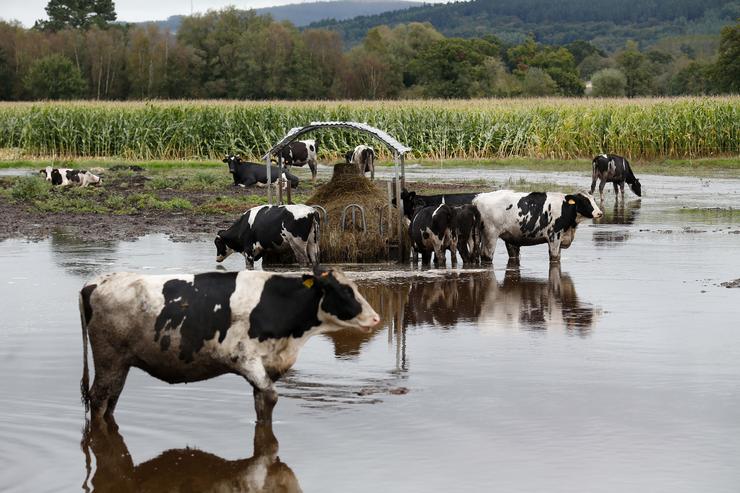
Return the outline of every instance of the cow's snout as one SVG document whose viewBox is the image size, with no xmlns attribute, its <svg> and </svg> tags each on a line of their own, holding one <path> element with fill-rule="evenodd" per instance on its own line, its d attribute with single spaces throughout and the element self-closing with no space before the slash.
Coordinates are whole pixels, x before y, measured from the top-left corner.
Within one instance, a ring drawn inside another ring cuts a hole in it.
<svg viewBox="0 0 740 493">
<path fill-rule="evenodd" d="M 379 315 L 375 312 L 369 317 L 367 322 L 358 324 L 359 328 L 362 332 L 369 332 L 380 323 L 381 319 Z"/>
<path fill-rule="evenodd" d="M 599 209 L 598 208 L 593 211 L 593 218 L 600 218 L 603 216 L 603 212 Z"/>
<path fill-rule="evenodd" d="M 216 260 L 219 263 L 221 263 L 226 257 L 227 256 L 221 255 L 217 255 Z"/>
</svg>

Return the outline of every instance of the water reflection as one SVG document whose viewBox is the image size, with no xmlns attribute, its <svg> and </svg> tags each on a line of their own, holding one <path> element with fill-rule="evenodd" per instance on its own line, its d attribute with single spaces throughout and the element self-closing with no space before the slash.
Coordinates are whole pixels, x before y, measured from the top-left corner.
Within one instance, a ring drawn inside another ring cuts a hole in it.
<svg viewBox="0 0 740 493">
<path fill-rule="evenodd" d="M 101 263 L 113 262 L 118 246 L 118 241 L 102 241 L 98 240 L 92 241 L 81 239 L 76 236 L 56 229 L 50 236 L 50 248 L 52 257 L 55 263 L 71 274 L 82 276 L 89 276 L 95 273 Z"/>
<path fill-rule="evenodd" d="M 582 336 L 588 336 L 600 310 L 580 300 L 576 293 L 575 285 L 569 275 L 561 273 L 560 263 L 550 264 L 548 279 L 530 278 L 521 275 L 518 263 L 510 261 L 502 283 L 493 283 L 487 293 L 478 323 L 479 327 L 484 330 L 513 329 L 536 331 L 551 330 L 561 330 L 567 333 Z"/>
<path fill-rule="evenodd" d="M 292 469 L 278 458 L 278 443 L 270 425 L 255 424 L 254 441 L 254 452 L 252 457 L 238 460 L 228 460 L 210 453 L 191 448 L 171 449 L 148 461 L 135 465 L 116 423 L 88 424 L 84 430 L 81 446 L 85 454 L 87 474 L 83 487 L 84 491 L 125 493 L 130 492 L 182 492 L 186 491 L 201 492 L 246 492 L 267 491 L 300 492 L 301 488 Z M 92 458 L 96 468 L 92 474 Z"/>
<path fill-rule="evenodd" d="M 641 200 L 637 199 L 628 202 L 616 201 L 611 209 L 607 207 L 603 208 L 604 214 L 601 218 L 592 220 L 596 224 L 630 225 L 634 223 L 639 213 L 641 205 Z M 628 229 L 610 229 L 606 230 L 599 228 L 593 232 L 593 240 L 596 245 L 602 246 L 617 243 L 622 243 L 627 241 L 630 237 L 630 233 Z"/>
</svg>

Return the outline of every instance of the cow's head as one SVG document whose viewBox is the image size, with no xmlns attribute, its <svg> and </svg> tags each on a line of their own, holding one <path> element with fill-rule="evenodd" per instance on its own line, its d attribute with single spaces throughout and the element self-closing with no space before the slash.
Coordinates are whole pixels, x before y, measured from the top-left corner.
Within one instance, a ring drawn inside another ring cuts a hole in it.
<svg viewBox="0 0 740 493">
<path fill-rule="evenodd" d="M 592 195 L 586 192 L 578 192 L 578 193 L 565 196 L 565 200 L 568 205 L 575 206 L 578 215 L 588 218 L 600 218 L 603 214 L 599 207 L 597 205 Z"/>
<path fill-rule="evenodd" d="M 380 322 L 380 317 L 359 292 L 355 283 L 345 276 L 339 269 L 325 269 L 315 265 L 313 275 L 303 275 L 303 283 L 308 288 L 322 291 L 317 318 L 323 323 L 333 326 L 335 330 L 346 328 L 357 328 L 367 333 Z"/>
<path fill-rule="evenodd" d="M 85 179 L 87 183 L 92 184 L 97 184 L 101 183 L 101 178 L 98 176 L 89 171 L 86 171 L 82 172 Z"/>
<path fill-rule="evenodd" d="M 403 212 L 404 216 L 410 219 L 414 216 L 413 215 L 417 200 L 416 196 L 416 192 L 411 191 L 411 192 L 403 188 L 401 194 L 401 199 L 403 206 Z"/>
<path fill-rule="evenodd" d="M 629 184 L 630 189 L 639 197 L 641 197 L 641 185 L 638 179 L 635 179 L 634 182 Z"/>
<path fill-rule="evenodd" d="M 214 241 L 217 250 L 217 254 L 216 261 L 220 263 L 235 251 L 229 246 L 223 236 L 226 232 L 225 230 L 219 230 Z"/>
<path fill-rule="evenodd" d="M 229 154 L 221 161 L 227 164 L 229 168 L 229 172 L 233 174 L 235 173 L 238 166 L 241 162 L 241 157 L 238 155 Z"/>
</svg>

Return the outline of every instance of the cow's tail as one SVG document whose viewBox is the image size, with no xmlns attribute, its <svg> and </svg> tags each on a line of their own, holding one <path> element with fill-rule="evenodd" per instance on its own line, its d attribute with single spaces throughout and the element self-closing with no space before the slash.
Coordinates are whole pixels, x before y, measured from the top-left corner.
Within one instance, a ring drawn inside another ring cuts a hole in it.
<svg viewBox="0 0 740 493">
<path fill-rule="evenodd" d="M 88 334 L 87 325 L 88 321 L 86 319 L 85 312 L 84 287 L 79 296 L 79 307 L 81 320 L 81 324 L 83 344 L 83 372 L 80 384 L 81 396 L 81 401 L 84 406 L 86 414 L 89 410 L 90 406 L 89 379 L 88 354 Z"/>
</svg>

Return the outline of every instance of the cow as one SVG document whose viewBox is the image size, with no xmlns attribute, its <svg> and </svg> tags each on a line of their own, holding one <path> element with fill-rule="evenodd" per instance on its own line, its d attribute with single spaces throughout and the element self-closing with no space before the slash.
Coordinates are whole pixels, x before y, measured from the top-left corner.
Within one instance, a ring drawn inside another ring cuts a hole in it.
<svg viewBox="0 0 740 493">
<path fill-rule="evenodd" d="M 265 185 L 268 183 L 267 178 L 267 167 L 264 165 L 242 161 L 240 155 L 228 155 L 222 161 L 228 164 L 229 171 L 232 175 L 234 182 L 234 186 L 248 187 L 254 185 Z M 283 177 L 290 182 L 291 188 L 297 188 L 299 183 L 299 178 L 284 170 Z M 271 178 L 271 182 L 277 182 L 280 172 L 279 167 L 274 166 L 270 166 Z"/>
<path fill-rule="evenodd" d="M 315 181 L 317 173 L 317 161 L 318 145 L 315 140 L 311 139 L 310 140 L 294 141 L 282 148 L 279 154 L 286 166 L 297 166 L 301 167 L 308 164 L 312 177 L 312 181 Z"/>
<path fill-rule="evenodd" d="M 412 191 L 403 188 L 401 194 L 401 199 L 403 206 L 403 211 L 404 215 L 409 221 L 412 219 L 415 208 L 422 206 L 432 206 L 439 205 L 443 203 L 454 206 L 459 205 L 472 204 L 473 200 L 479 193 L 460 193 L 429 195 L 419 195 Z M 395 206 L 395 198 L 391 202 Z"/>
<path fill-rule="evenodd" d="M 595 157 L 592 162 L 592 182 L 590 192 L 592 195 L 595 189 L 597 180 L 600 180 L 599 189 L 600 195 L 600 199 L 603 203 L 604 197 L 603 190 L 607 182 L 613 183 L 614 191 L 617 198 L 617 193 L 620 188 L 622 199 L 624 199 L 624 185 L 626 181 L 629 187 L 638 197 L 641 196 L 641 184 L 632 171 L 629 162 L 623 157 L 611 154 L 602 154 Z"/>
<path fill-rule="evenodd" d="M 470 204 L 454 206 L 455 215 L 454 224 L 454 235 L 456 238 L 456 244 L 464 265 L 478 262 L 480 258 L 480 228 L 481 218 L 480 213 L 474 205 Z"/>
<path fill-rule="evenodd" d="M 252 268 L 255 262 L 261 258 L 265 252 L 292 249 L 298 263 L 312 265 L 319 262 L 320 213 L 307 205 L 263 205 L 247 210 L 228 230 L 219 230 L 214 241 L 217 252 L 216 260 L 220 263 L 232 253 L 237 252 L 244 254 L 247 268 Z"/>
<path fill-rule="evenodd" d="M 559 262 L 561 248 L 568 248 L 573 241 L 578 224 L 585 218 L 600 218 L 602 213 L 591 195 L 585 192 L 567 195 L 553 192 L 540 192 L 526 193 L 507 190 L 501 190 L 480 194 L 472 201 L 481 213 L 482 259 L 492 261 L 498 237 L 504 240 L 510 258 L 519 258 L 519 247 L 548 243 L 550 262 Z"/>
<path fill-rule="evenodd" d="M 436 206 L 421 207 L 415 213 L 409 227 L 409 233 L 414 251 L 413 259 L 416 259 L 416 253 L 421 253 L 423 266 L 429 264 L 433 252 L 435 268 L 445 264 L 444 253 L 448 248 L 451 252 L 452 263 L 456 265 L 457 257 L 457 239 L 455 235 L 455 211 L 451 206 L 444 204 Z"/>
<path fill-rule="evenodd" d="M 273 384 L 294 365 L 301 347 L 314 335 L 349 328 L 369 331 L 380 322 L 380 317 L 358 291 L 356 285 L 340 271 L 315 266 L 312 274 L 286 275 L 261 271 L 219 272 L 183 275 L 149 275 L 121 272 L 102 275 L 85 284 L 79 296 L 84 353 L 81 387 L 82 402 L 94 421 L 111 420 L 130 368 L 134 367 L 170 384 L 200 381 L 229 373 L 243 376 L 253 389 L 257 421 L 270 424 L 277 395 Z M 90 388 L 87 355 L 88 339 L 92 352 L 95 370 L 94 380 Z"/>
<path fill-rule="evenodd" d="M 64 186 L 75 185 L 86 187 L 91 184 L 97 184 L 101 183 L 101 178 L 89 171 L 66 168 L 54 168 L 49 166 L 39 171 L 39 173 L 45 180 L 50 181 L 54 185 Z"/>
<path fill-rule="evenodd" d="M 360 173 L 364 175 L 369 170 L 371 174 L 371 180 L 374 180 L 374 174 L 375 168 L 374 164 L 375 158 L 375 153 L 372 147 L 362 144 L 364 145 L 357 145 L 353 151 L 349 151 L 344 155 L 348 164 L 356 164 Z"/>
</svg>

